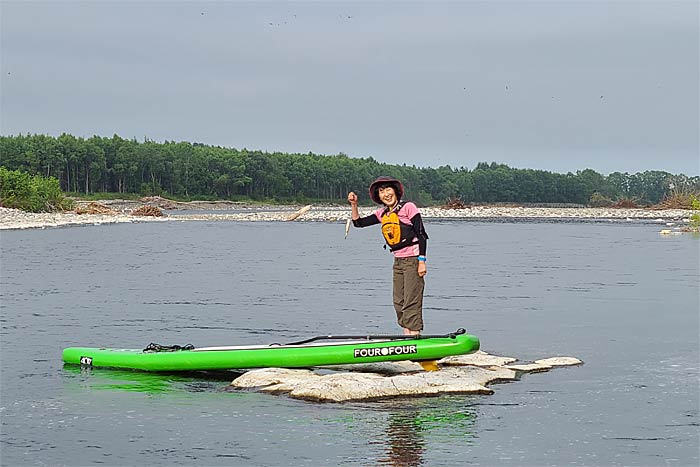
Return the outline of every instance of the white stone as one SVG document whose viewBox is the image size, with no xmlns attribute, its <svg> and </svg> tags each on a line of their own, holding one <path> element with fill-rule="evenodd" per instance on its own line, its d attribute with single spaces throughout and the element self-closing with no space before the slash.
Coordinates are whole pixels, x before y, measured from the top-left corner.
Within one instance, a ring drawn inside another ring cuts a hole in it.
<svg viewBox="0 0 700 467">
<path fill-rule="evenodd" d="M 478 351 L 474 353 L 465 355 L 452 356 L 444 358 L 439 361 L 440 364 L 455 366 L 472 365 L 485 367 L 496 366 L 500 366 L 514 362 L 518 359 L 510 357 L 506 357 L 494 356 L 482 351 Z"/>
<path fill-rule="evenodd" d="M 386 375 L 400 374 L 414 372 L 422 372 L 423 368 L 419 363 L 410 361 L 400 361 L 396 362 L 381 362 L 346 365 L 335 365 L 318 367 L 318 368 L 327 369 L 335 371 L 360 372 L 376 373 Z"/>
<path fill-rule="evenodd" d="M 263 392 L 288 394 L 290 397 L 307 400 L 340 402 L 344 401 L 378 399 L 403 396 L 423 396 L 447 393 L 458 394 L 490 394 L 494 392 L 485 385 L 494 382 L 515 380 L 517 376 L 516 370 L 501 367 L 483 368 L 476 366 L 446 368 L 440 371 L 402 374 L 391 376 L 384 376 L 379 374 L 354 372 L 320 375 L 308 370 L 297 370 L 272 368 L 250 371 L 233 381 L 231 385 L 237 388 L 255 388 Z"/>
<path fill-rule="evenodd" d="M 540 364 L 536 363 L 531 363 L 527 364 L 523 364 L 507 365 L 504 367 L 506 368 L 521 372 L 540 372 L 547 371 L 553 368 L 551 365 Z"/>
<path fill-rule="evenodd" d="M 534 364 L 535 363 L 544 365 L 555 366 L 565 366 L 580 365 L 584 363 L 580 359 L 573 357 L 559 356 L 561 357 L 553 357 L 539 360 L 535 360 Z"/>
<path fill-rule="evenodd" d="M 258 388 L 274 386 L 284 384 L 292 386 L 298 384 L 311 380 L 320 376 L 309 370 L 301 369 L 265 368 L 246 372 L 235 380 L 235 386 L 243 388 Z"/>
<path fill-rule="evenodd" d="M 392 378 L 374 374 L 364 373 L 342 373 L 322 376 L 308 382 L 311 384 L 305 384 L 295 387 L 289 394 L 292 398 L 339 402 L 343 401 L 376 399 L 404 395 L 417 395 L 422 393 L 408 390 L 402 391 L 393 384 Z M 438 392 L 432 389 L 432 395 Z"/>
</svg>

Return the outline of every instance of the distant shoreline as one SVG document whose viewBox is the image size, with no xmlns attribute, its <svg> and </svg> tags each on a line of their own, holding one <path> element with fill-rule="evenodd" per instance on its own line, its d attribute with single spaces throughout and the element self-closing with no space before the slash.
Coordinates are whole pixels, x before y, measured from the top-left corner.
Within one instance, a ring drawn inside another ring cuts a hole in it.
<svg viewBox="0 0 700 467">
<path fill-rule="evenodd" d="M 163 217 L 140 216 L 130 215 L 136 206 L 143 206 L 143 203 L 121 201 L 121 205 L 118 201 L 95 202 L 110 208 L 110 213 L 78 214 L 74 212 L 58 213 L 30 213 L 14 209 L 0 208 L 0 230 L 12 230 L 126 223 L 184 221 L 266 221 L 271 222 L 288 221 L 289 217 L 303 206 L 255 206 L 226 203 L 199 203 L 196 209 L 188 209 L 187 203 L 180 203 L 163 211 Z M 422 217 L 427 220 L 470 219 L 542 219 L 567 221 L 579 219 L 598 220 L 644 220 L 656 222 L 662 225 L 686 226 L 693 211 L 677 209 L 669 210 L 596 208 L 568 207 L 563 208 L 504 206 L 474 206 L 462 209 L 421 208 Z M 294 222 L 345 222 L 350 216 L 350 208 L 343 206 L 326 206 L 313 206 L 297 218 Z M 360 208 L 362 216 L 371 213 L 374 208 Z M 196 210 L 208 210 L 208 213 L 197 213 Z"/>
</svg>

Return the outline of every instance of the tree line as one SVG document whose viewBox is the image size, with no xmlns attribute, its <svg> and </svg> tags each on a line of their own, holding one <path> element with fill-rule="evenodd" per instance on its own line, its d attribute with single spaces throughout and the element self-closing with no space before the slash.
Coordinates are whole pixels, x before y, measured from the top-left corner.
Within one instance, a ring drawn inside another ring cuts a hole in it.
<svg viewBox="0 0 700 467">
<path fill-rule="evenodd" d="M 671 189 L 700 191 L 700 177 L 657 171 L 647 171 L 634 174 L 615 172 L 606 176 L 589 169 L 563 174 L 540 170 L 512 168 L 504 164 L 480 162 L 473 169 L 444 166 L 436 168 L 386 164 L 371 158 L 351 158 L 346 155 L 293 154 L 221 147 L 198 143 L 125 139 L 118 136 L 85 138 L 64 134 L 57 136 L 21 134 L 14 136 L 0 136 L 0 167 L 57 179 L 63 191 L 88 194 L 109 192 L 167 196 L 184 199 L 242 199 L 288 201 L 343 201 L 350 190 L 365 193 L 370 182 L 380 175 L 389 175 L 402 180 L 406 189 L 406 197 L 422 205 L 442 204 L 448 199 L 459 199 L 465 203 L 564 203 L 589 204 L 592 198 L 609 200 L 632 199 L 641 204 L 658 204 Z"/>
</svg>

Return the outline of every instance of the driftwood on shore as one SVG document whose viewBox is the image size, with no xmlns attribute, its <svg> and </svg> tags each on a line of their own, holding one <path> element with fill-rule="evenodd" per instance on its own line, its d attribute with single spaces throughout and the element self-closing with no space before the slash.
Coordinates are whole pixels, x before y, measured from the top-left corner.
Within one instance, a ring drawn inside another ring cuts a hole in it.
<svg viewBox="0 0 700 467">
<path fill-rule="evenodd" d="M 75 213 L 80 215 L 87 214 L 100 214 L 113 215 L 118 213 L 116 211 L 102 204 L 95 202 L 90 202 L 90 203 L 78 205 L 75 209 Z"/>
<path fill-rule="evenodd" d="M 147 205 L 136 209 L 131 213 L 132 216 L 153 217 L 161 217 L 165 214 L 158 208 L 159 207 Z"/>
<path fill-rule="evenodd" d="M 288 216 L 286 220 L 289 221 L 295 220 L 307 212 L 311 209 L 312 205 L 307 205 L 292 214 Z"/>
</svg>

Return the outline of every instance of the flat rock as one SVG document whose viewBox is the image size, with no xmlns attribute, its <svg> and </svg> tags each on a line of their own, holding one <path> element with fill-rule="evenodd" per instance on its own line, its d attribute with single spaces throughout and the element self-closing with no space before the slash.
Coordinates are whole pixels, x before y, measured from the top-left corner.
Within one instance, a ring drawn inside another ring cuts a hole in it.
<svg viewBox="0 0 700 467">
<path fill-rule="evenodd" d="M 441 394 L 493 394 L 488 384 L 517 380 L 520 374 L 547 371 L 557 366 L 578 365 L 583 362 L 573 357 L 557 357 L 540 360 L 533 363 L 511 364 L 517 359 L 490 355 L 482 351 L 460 358 L 461 363 L 444 364 L 447 359 L 440 360 L 441 367 L 439 371 L 423 371 L 421 366 L 414 362 L 389 362 L 340 366 L 327 366 L 314 369 L 293 369 L 271 368 L 249 371 L 232 382 L 231 386 L 238 389 L 248 389 L 275 394 L 282 394 L 298 399 L 327 402 L 341 402 L 359 400 L 372 400 L 396 397 L 415 396 L 433 396 Z M 464 357 L 472 357 L 470 364 Z"/>
<path fill-rule="evenodd" d="M 236 388 L 253 388 L 262 392 L 287 394 L 293 398 L 318 401 L 337 402 L 378 399 L 403 396 L 426 396 L 450 393 L 455 394 L 490 394 L 494 392 L 485 386 L 491 382 L 514 380 L 517 372 L 504 368 L 485 368 L 473 367 L 455 367 L 433 372 L 414 373 L 385 376 L 374 373 L 351 372 L 320 375 L 308 370 L 296 370 L 272 368 L 250 371 L 233 381 L 231 385 Z"/>
<path fill-rule="evenodd" d="M 235 387 L 242 388 L 260 388 L 264 387 L 269 389 L 274 388 L 279 388 L 280 392 L 289 391 L 297 385 L 314 380 L 318 375 L 311 370 L 299 369 L 269 368 L 265 368 L 257 370 L 249 371 L 234 380 Z"/>
<path fill-rule="evenodd" d="M 396 362 L 386 362 L 366 363 L 347 365 L 337 365 L 317 367 L 318 368 L 334 371 L 363 372 L 372 373 L 376 373 L 384 375 L 390 375 L 414 372 L 420 372 L 424 371 L 422 366 L 419 363 L 410 361 L 398 361 Z"/>
<path fill-rule="evenodd" d="M 522 364 L 506 365 L 505 368 L 511 369 L 516 371 L 525 372 L 539 372 L 548 371 L 554 367 L 550 365 L 541 364 L 537 363 L 530 363 L 528 364 Z"/>
<path fill-rule="evenodd" d="M 584 363 L 580 359 L 573 357 L 552 357 L 544 359 L 537 360 L 533 363 L 552 366 L 567 366 L 580 365 Z"/>
<path fill-rule="evenodd" d="M 518 359 L 510 357 L 504 357 L 492 355 L 482 351 L 478 351 L 471 354 L 446 357 L 440 360 L 440 364 L 455 366 L 471 365 L 487 367 L 494 366 L 502 366 L 509 363 L 515 362 Z"/>
</svg>

